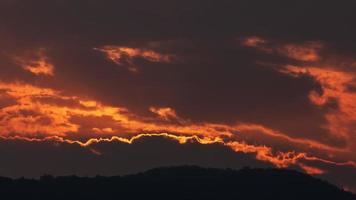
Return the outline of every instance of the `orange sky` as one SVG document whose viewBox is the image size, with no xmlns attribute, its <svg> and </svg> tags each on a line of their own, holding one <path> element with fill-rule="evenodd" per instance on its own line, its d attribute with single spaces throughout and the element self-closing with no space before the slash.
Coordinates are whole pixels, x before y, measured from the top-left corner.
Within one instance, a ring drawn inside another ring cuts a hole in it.
<svg viewBox="0 0 356 200">
<path fill-rule="evenodd" d="M 136 146 L 151 138 L 158 138 L 179 144 L 182 152 L 190 144 L 209 149 L 208 156 L 216 148 L 223 148 L 224 153 L 231 152 L 238 163 L 241 155 L 252 156 L 247 158 L 259 168 L 262 164 L 275 167 L 296 169 L 325 179 L 348 188 L 356 188 L 356 182 L 351 180 L 356 176 L 356 69 L 354 34 L 349 15 L 353 13 L 352 6 L 344 7 L 345 12 L 330 16 L 336 5 L 325 5 L 325 11 L 320 11 L 321 18 L 315 18 L 314 5 L 310 3 L 283 7 L 282 12 L 270 3 L 262 2 L 246 13 L 251 4 L 238 2 L 225 2 L 187 5 L 181 2 L 173 5 L 162 2 L 141 3 L 142 9 L 138 9 L 136 4 L 128 2 L 120 4 L 111 0 L 104 4 L 93 1 L 84 5 L 67 1 L 51 3 L 43 0 L 36 1 L 26 3 L 12 1 L 0 2 L 0 92 L 0 142 L 7 144 L 22 142 L 39 146 L 49 144 L 51 149 L 67 145 L 89 151 L 90 156 L 99 156 L 103 159 L 110 155 L 105 149 L 112 144 Z M 174 152 L 169 155 L 174 160 L 168 164 L 192 164 L 191 159 L 183 159 Z M 166 147 L 157 145 L 140 151 L 144 153 L 157 151 L 164 152 Z M 11 176 L 11 167 L 9 163 L 8 170 L 0 171 L 0 176 Z M 223 162 L 210 163 L 225 166 Z M 25 170 L 16 173 L 27 175 Z M 122 150 L 118 156 L 126 155 Z M 17 148 L 27 146 L 21 143 Z"/>
<path fill-rule="evenodd" d="M 320 107 L 328 103 L 329 99 L 337 99 L 339 105 L 337 109 L 325 113 L 326 124 L 320 124 L 332 135 L 349 141 L 348 146 L 338 147 L 316 140 L 294 136 L 290 136 L 286 133 L 258 124 L 237 121 L 233 124 L 202 122 L 196 122 L 180 117 L 172 107 L 152 107 L 146 109 L 153 113 L 150 117 L 137 115 L 126 108 L 106 105 L 96 100 L 77 96 L 67 96 L 65 92 L 47 87 L 36 86 L 20 80 L 0 82 L 0 88 L 3 92 L 0 98 L 11 100 L 10 104 L 1 108 L 1 125 L 0 132 L 3 139 L 46 140 L 52 140 L 76 144 L 86 147 L 95 142 L 116 140 L 121 142 L 130 143 L 142 137 L 151 136 L 163 136 L 184 143 L 190 140 L 203 144 L 220 143 L 238 152 L 256 153 L 256 159 L 269 162 L 278 167 L 287 167 L 291 165 L 299 165 L 307 172 L 320 174 L 324 171 L 298 162 L 299 160 L 308 159 L 313 156 L 313 151 L 325 156 L 317 159 L 328 162 L 356 167 L 355 158 L 352 153 L 356 148 L 354 135 L 353 124 L 356 118 L 356 113 L 353 103 L 356 97 L 354 93 L 347 90 L 348 85 L 354 85 L 354 73 L 340 70 L 336 67 L 328 66 L 327 61 L 308 66 L 297 66 L 288 64 L 275 68 L 286 76 L 310 76 L 322 86 L 322 95 L 311 89 L 308 99 L 316 107 Z M 309 62 L 318 62 L 321 57 L 318 52 L 324 45 L 314 42 L 303 44 L 273 44 L 269 47 L 270 40 L 254 37 L 248 37 L 241 43 L 249 48 L 256 48 L 268 54 L 278 54 L 297 60 Z M 106 53 L 107 57 L 120 66 L 126 63 L 116 62 L 124 57 L 141 57 L 151 62 L 171 62 L 167 57 L 151 50 L 133 48 L 109 46 L 99 50 Z M 33 66 L 22 64 L 18 67 L 36 76 L 54 75 L 55 66 L 47 60 L 44 49 L 40 49 L 37 60 L 27 60 L 16 56 L 14 63 L 34 63 Z M 279 141 L 290 144 L 289 150 L 279 151 L 274 150 L 273 142 Z M 252 138 L 253 143 L 242 139 L 245 135 Z M 73 118 L 80 119 L 74 122 Z M 80 120 L 89 121 L 84 123 Z"/>
</svg>

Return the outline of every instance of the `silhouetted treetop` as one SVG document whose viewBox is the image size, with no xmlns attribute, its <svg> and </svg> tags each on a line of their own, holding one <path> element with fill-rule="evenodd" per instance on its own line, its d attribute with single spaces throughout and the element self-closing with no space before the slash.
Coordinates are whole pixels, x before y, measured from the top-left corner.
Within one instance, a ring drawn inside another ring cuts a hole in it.
<svg viewBox="0 0 356 200">
<path fill-rule="evenodd" d="M 46 175 L 37 180 L 29 179 L 20 179 L 14 180 L 6 178 L 0 178 L 0 188 L 1 196 L 5 199 L 102 199 L 201 199 L 207 200 L 212 199 L 283 199 L 287 200 L 294 199 L 316 199 L 355 200 L 356 196 L 348 192 L 342 190 L 326 182 L 296 171 L 276 169 L 255 169 L 245 168 L 240 170 L 224 169 L 210 169 L 191 166 L 184 166 L 182 167 L 170 167 L 153 169 L 142 173 L 132 175 L 108 177 L 98 176 L 90 178 L 73 176 L 57 177 Z"/>
</svg>

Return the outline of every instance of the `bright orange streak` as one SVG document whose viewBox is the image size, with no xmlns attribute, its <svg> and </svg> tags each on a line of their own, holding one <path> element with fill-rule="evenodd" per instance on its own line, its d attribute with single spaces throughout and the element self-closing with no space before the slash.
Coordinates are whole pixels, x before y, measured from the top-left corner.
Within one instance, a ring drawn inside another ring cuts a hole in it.
<svg viewBox="0 0 356 200">
<path fill-rule="evenodd" d="M 323 163 L 335 165 L 340 166 L 349 166 L 356 167 L 356 162 L 352 161 L 341 162 L 337 162 L 324 159 L 312 156 L 310 156 L 303 158 L 306 160 L 312 161 L 316 161 L 323 162 Z"/>
<path fill-rule="evenodd" d="M 296 164 L 297 161 L 305 156 L 305 153 L 285 152 L 277 152 L 276 156 L 272 153 L 272 149 L 270 147 L 262 146 L 249 145 L 244 143 L 233 141 L 235 142 L 229 142 L 225 144 L 227 146 L 237 152 L 252 153 L 256 153 L 256 157 L 258 160 L 267 161 L 281 168 L 287 167 L 292 164 Z"/>
<path fill-rule="evenodd" d="M 343 152 L 347 151 L 347 149 L 343 149 L 337 148 L 320 143 L 313 140 L 306 139 L 302 138 L 294 138 L 275 130 L 270 129 L 260 125 L 252 124 L 240 124 L 236 126 L 235 125 L 235 130 L 242 132 L 256 131 L 260 133 L 262 133 L 271 137 L 283 139 L 283 140 L 288 141 L 292 143 L 299 144 L 303 144 L 313 148 L 329 151 L 336 152 Z"/>
<path fill-rule="evenodd" d="M 10 136 L 8 137 L 0 136 L 1 139 L 6 140 L 22 140 L 30 142 L 37 142 L 52 141 L 65 143 L 72 144 L 76 144 L 81 146 L 82 147 L 88 147 L 91 145 L 103 142 L 120 142 L 128 144 L 132 144 L 137 140 L 144 138 L 151 137 L 163 137 L 171 139 L 177 141 L 181 144 L 185 144 L 189 141 L 194 141 L 199 143 L 200 144 L 214 144 L 218 143 L 223 144 L 223 140 L 219 138 L 212 139 L 208 138 L 201 138 L 197 136 L 178 136 L 173 134 L 163 133 L 153 133 L 151 134 L 139 134 L 130 138 L 126 138 L 117 136 L 113 136 L 110 138 L 91 138 L 84 142 L 77 140 L 65 139 L 61 137 L 57 136 L 51 136 L 43 138 L 31 138 L 20 136 Z"/>
<path fill-rule="evenodd" d="M 314 167 L 309 166 L 302 164 L 300 164 L 300 167 L 309 174 L 313 175 L 324 174 L 325 172 L 324 170 Z"/>
<path fill-rule="evenodd" d="M 90 147 L 91 145 L 103 142 L 119 142 L 129 144 L 133 144 L 137 140 L 149 137 L 162 137 L 174 140 L 182 144 L 189 142 L 196 142 L 203 145 L 214 144 L 218 144 L 226 146 L 237 152 L 250 153 L 256 153 L 256 159 L 269 162 L 280 168 L 284 168 L 293 165 L 298 165 L 308 173 L 313 174 L 319 173 L 323 173 L 322 170 L 317 171 L 317 168 L 309 167 L 297 161 L 302 160 L 300 159 L 315 161 L 319 161 L 324 163 L 337 165 L 340 166 L 349 166 L 356 167 L 356 163 L 351 161 L 340 163 L 319 158 L 315 157 L 309 156 L 305 153 L 287 152 L 278 152 L 274 155 L 271 148 L 266 146 L 260 146 L 250 145 L 243 142 L 234 141 L 226 142 L 222 139 L 217 137 L 213 139 L 209 138 L 202 138 L 196 135 L 190 136 L 185 136 L 177 135 L 166 133 L 155 133 L 151 134 L 145 133 L 147 134 L 139 134 L 130 138 L 126 138 L 122 137 L 114 136 L 110 138 L 92 138 L 84 142 L 77 140 L 64 139 L 64 138 L 57 136 L 51 136 L 40 139 L 41 138 L 31 138 L 19 136 L 12 136 L 8 137 L 0 136 L 1 139 L 6 140 L 21 140 L 31 142 L 40 142 L 51 141 L 63 143 L 80 145 L 82 147 Z M 102 153 L 95 151 L 97 155 Z"/>
</svg>

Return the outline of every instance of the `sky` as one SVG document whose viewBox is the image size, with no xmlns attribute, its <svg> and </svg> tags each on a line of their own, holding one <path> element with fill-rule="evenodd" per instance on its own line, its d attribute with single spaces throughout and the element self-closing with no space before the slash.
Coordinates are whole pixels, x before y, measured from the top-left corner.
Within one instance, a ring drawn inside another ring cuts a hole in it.
<svg viewBox="0 0 356 200">
<path fill-rule="evenodd" d="M 37 177 L 44 174 L 63 175 L 75 174 L 83 176 L 128 174 L 142 171 L 154 167 L 178 165 L 198 165 L 208 167 L 232 168 L 251 167 L 272 167 L 296 169 L 331 182 L 347 190 L 356 191 L 356 49 L 356 2 L 351 0 L 339 1 L 316 1 L 198 0 L 194 1 L 160 0 L 145 1 L 129 0 L 1 0 L 0 5 L 0 144 L 0 176 L 15 177 Z"/>
</svg>

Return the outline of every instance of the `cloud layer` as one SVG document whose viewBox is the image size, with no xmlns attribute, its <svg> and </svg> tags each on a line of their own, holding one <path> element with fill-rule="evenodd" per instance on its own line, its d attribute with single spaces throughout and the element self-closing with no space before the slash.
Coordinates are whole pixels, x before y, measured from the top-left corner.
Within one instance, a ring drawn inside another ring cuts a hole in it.
<svg viewBox="0 0 356 200">
<path fill-rule="evenodd" d="M 198 164 L 221 166 L 242 166 L 235 164 L 248 158 L 247 165 L 286 167 L 295 168 L 327 179 L 351 189 L 355 188 L 356 183 L 346 178 L 355 174 L 356 150 L 355 123 L 356 119 L 355 61 L 354 57 L 356 49 L 354 36 L 356 32 L 353 20 L 355 4 L 352 0 L 341 3 L 316 1 L 281 2 L 235 1 L 178 1 L 168 2 L 159 0 L 147 2 L 123 1 L 57 1 L 31 0 L 24 2 L 9 0 L 0 2 L 0 136 L 7 149 L 22 148 L 35 149 L 40 146 L 51 151 L 40 153 L 45 157 L 53 154 L 57 144 L 66 152 L 61 157 L 76 151 L 75 157 L 94 161 L 91 157 L 100 156 L 100 162 L 107 163 L 113 157 L 105 158 L 106 154 L 124 157 L 134 151 L 138 154 L 158 150 L 171 152 L 154 165 L 191 163 L 187 156 L 186 163 L 179 152 L 169 151 L 170 144 L 179 149 L 188 146 L 189 151 L 202 148 L 198 157 L 207 155 L 211 149 L 219 148 L 223 159 L 218 161 L 200 159 Z M 51 166 L 35 172 L 35 165 L 30 169 L 14 173 L 7 171 L 17 163 L 24 163 L 27 153 L 22 151 L 23 157 L 13 162 L 3 160 L 8 164 L 0 174 L 5 176 L 45 173 L 45 169 L 52 170 L 48 172 L 70 173 L 70 167 L 66 166 L 67 171 Z M 152 138 L 165 138 L 154 146 L 136 146 Z M 133 151 L 102 150 L 106 148 L 119 148 L 131 144 Z M 125 172 L 112 168 L 102 173 L 111 174 Z M 146 159 L 138 169 L 153 167 Z M 83 165 L 77 162 L 72 169 L 79 169 Z M 38 163 L 48 162 L 39 158 Z M 126 166 L 135 166 L 134 161 Z M 175 161 L 165 163 L 168 158 Z M 92 169 L 89 174 L 97 173 Z"/>
</svg>

